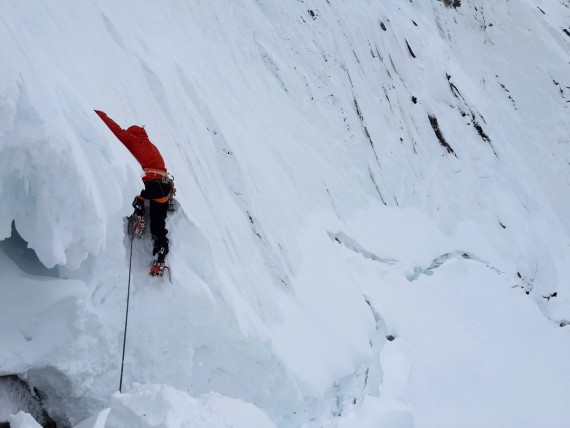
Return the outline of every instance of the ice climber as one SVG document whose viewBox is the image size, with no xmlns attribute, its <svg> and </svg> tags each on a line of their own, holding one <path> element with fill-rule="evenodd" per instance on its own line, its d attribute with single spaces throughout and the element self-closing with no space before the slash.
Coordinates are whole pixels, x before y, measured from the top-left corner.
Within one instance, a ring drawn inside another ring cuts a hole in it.
<svg viewBox="0 0 570 428">
<path fill-rule="evenodd" d="M 157 256 L 150 269 L 151 276 L 162 276 L 165 268 L 165 258 L 169 251 L 169 240 L 167 236 L 168 231 L 165 226 L 165 222 L 169 206 L 168 202 L 170 193 L 173 189 L 172 183 L 167 171 L 163 158 L 156 146 L 151 143 L 144 128 L 136 125 L 123 129 L 102 111 L 94 110 L 114 134 L 134 156 L 141 165 L 145 174 L 143 178 L 144 188 L 140 195 L 135 197 L 133 202 L 134 212 L 134 226 L 132 230 L 133 235 L 140 238 L 145 230 L 145 208 L 144 201 L 148 199 L 150 208 L 150 228 L 153 245 L 153 256 Z"/>
</svg>

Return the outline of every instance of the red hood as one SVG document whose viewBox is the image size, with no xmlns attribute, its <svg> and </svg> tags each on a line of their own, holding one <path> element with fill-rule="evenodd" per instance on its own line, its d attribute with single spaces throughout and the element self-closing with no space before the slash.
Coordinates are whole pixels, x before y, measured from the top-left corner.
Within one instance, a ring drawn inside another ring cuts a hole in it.
<svg viewBox="0 0 570 428">
<path fill-rule="evenodd" d="M 144 128 L 134 125 L 127 129 L 127 132 L 137 137 L 142 138 L 140 137 L 148 139 L 148 136 Z"/>
</svg>

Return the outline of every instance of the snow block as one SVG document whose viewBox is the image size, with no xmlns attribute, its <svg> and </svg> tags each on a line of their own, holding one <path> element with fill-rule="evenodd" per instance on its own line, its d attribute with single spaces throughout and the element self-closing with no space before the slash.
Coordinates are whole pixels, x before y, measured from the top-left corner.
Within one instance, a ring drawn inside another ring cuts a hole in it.
<svg viewBox="0 0 570 428">
<path fill-rule="evenodd" d="M 20 411 L 18 414 L 10 416 L 10 428 L 42 428 L 41 426 L 30 414 Z"/>
<path fill-rule="evenodd" d="M 104 410 L 96 417 L 80 424 L 75 428 L 122 428 L 126 427 L 155 428 L 180 428 L 184 427 L 201 428 L 217 427 L 238 428 L 275 428 L 275 426 L 262 411 L 253 405 L 245 403 L 240 400 L 213 393 L 204 395 L 199 398 L 193 398 L 186 393 L 163 385 L 148 385 L 134 384 L 132 389 L 129 393 L 121 394 L 117 393 L 113 395 L 110 404 L 110 408 Z"/>
<path fill-rule="evenodd" d="M 74 270 L 91 254 L 98 254 L 104 246 L 108 219 L 120 219 L 118 211 L 126 207 L 122 189 L 126 184 L 125 165 L 114 168 L 117 163 L 116 156 L 110 155 L 114 148 L 106 148 L 107 143 L 98 134 L 94 125 L 96 117 L 89 117 L 84 113 L 89 110 L 87 105 L 81 112 L 72 107 L 76 100 L 62 88 L 54 89 L 57 84 L 43 81 L 43 76 L 37 76 L 35 70 L 27 70 L 17 77 L 12 77 L 0 85 L 0 113 L 3 117 L 0 121 L 0 192 L 3 202 L 0 206 L 0 240 L 10 237 L 13 220 L 18 232 L 28 243 L 48 269 L 58 264 Z M 50 104 L 44 101 L 52 91 L 62 91 L 65 102 L 60 105 Z M 127 185 L 126 193 L 137 193 L 136 184 Z M 131 169 L 131 182 L 136 183 L 136 173 Z"/>
</svg>

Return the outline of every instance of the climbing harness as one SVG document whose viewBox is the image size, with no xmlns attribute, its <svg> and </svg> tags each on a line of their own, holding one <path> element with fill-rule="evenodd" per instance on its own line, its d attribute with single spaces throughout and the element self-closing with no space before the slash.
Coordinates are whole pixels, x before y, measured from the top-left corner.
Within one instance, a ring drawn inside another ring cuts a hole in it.
<svg viewBox="0 0 570 428">
<path fill-rule="evenodd" d="M 168 201 L 168 212 L 174 212 L 175 210 L 176 202 L 174 198 L 176 194 L 176 189 L 174 185 L 174 178 L 171 174 L 159 169 L 147 168 L 142 169 L 145 173 L 145 179 L 152 180 L 158 180 L 165 184 L 169 185 L 169 191 L 168 195 L 163 198 L 153 199 L 160 203 Z"/>
</svg>

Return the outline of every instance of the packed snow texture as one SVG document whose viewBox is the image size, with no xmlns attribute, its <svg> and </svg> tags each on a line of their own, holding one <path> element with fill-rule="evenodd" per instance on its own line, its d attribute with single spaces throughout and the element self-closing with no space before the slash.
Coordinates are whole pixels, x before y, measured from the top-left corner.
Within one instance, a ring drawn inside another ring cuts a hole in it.
<svg viewBox="0 0 570 428">
<path fill-rule="evenodd" d="M 570 208 L 570 5 L 567 0 L 462 0 L 459 7 L 437 0 L 347 2 L 340 0 L 176 2 L 55 2 L 6 0 L 0 4 L 0 293 L 0 375 L 17 375 L 38 391 L 45 411 L 61 426 L 107 427 L 124 426 L 247 426 L 307 427 L 564 427 L 570 418 L 570 345 L 570 230 L 567 219 Z M 140 166 L 92 110 L 103 109 L 124 128 L 143 124 L 175 178 L 179 208 L 168 220 L 172 280 L 149 278 L 150 237 L 131 242 L 125 232 L 132 199 L 142 188 Z M 122 395 L 118 395 L 130 255 L 133 269 Z M 14 426 L 33 427 L 29 414 L 11 417 Z"/>
<path fill-rule="evenodd" d="M 122 395 L 118 393 L 112 397 L 109 408 L 105 409 L 99 414 L 87 421 L 82 422 L 75 428 L 117 428 L 130 427 L 153 428 L 208 428 L 213 426 L 231 428 L 275 428 L 274 424 L 257 408 L 251 404 L 246 404 L 239 400 L 212 393 L 196 399 L 183 392 L 161 385 L 147 385 L 133 384 L 132 390 Z"/>
<path fill-rule="evenodd" d="M 10 415 L 9 420 L 10 424 L 10 428 L 40 428 L 42 427 L 30 414 L 20 411 L 14 415 Z"/>
</svg>

